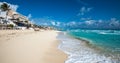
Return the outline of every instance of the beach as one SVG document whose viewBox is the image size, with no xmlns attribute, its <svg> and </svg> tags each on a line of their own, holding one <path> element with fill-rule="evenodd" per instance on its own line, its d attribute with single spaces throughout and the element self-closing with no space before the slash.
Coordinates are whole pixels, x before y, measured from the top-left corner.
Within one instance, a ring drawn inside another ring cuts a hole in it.
<svg viewBox="0 0 120 63">
<path fill-rule="evenodd" d="M 37 31 L 37 32 L 30 30 L 0 30 L 0 63 L 64 63 L 67 58 L 67 55 L 65 53 L 58 49 L 58 46 L 60 42 L 56 37 L 58 35 L 58 31 Z"/>
<path fill-rule="evenodd" d="M 120 34 L 119 36 L 120 31 L 116 30 L 86 30 L 77 29 L 73 30 L 70 30 L 66 32 L 61 32 L 61 34 L 59 34 L 58 39 L 61 40 L 61 44 L 60 44 L 59 48 L 67 54 L 69 55 L 68 58 L 68 60 L 66 60 L 66 63 L 120 63 L 120 52 L 119 47 L 120 49 L 119 44 L 120 46 L 119 42 L 120 44 L 119 40 L 120 42 Z M 110 31 L 114 31 L 114 33 L 112 32 Z M 114 37 L 111 37 L 112 36 Z"/>
</svg>

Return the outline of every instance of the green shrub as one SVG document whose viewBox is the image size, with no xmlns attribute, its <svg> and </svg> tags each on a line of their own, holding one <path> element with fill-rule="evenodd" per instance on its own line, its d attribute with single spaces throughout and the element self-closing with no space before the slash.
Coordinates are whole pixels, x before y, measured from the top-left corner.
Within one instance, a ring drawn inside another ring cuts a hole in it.
<svg viewBox="0 0 120 63">
<path fill-rule="evenodd" d="M 13 28 L 15 26 L 12 24 L 10 24 L 7 26 Z"/>
</svg>

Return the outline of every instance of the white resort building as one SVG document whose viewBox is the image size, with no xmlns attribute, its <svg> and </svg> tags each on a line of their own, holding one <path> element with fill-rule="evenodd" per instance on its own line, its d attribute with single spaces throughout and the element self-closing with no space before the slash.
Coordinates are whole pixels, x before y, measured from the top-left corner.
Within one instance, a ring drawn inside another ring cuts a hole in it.
<svg viewBox="0 0 120 63">
<path fill-rule="evenodd" d="M 7 10 L 4 10 L 5 9 L 7 8 L 7 6 L 10 6 L 10 5 L 4 2 L 0 2 L 0 29 L 28 29 L 33 26 L 32 22 L 29 21 L 29 19 L 25 16 L 9 8 Z M 3 8 L 3 9 L 2 9 Z M 4 10 L 4 11 L 3 10 Z"/>
</svg>

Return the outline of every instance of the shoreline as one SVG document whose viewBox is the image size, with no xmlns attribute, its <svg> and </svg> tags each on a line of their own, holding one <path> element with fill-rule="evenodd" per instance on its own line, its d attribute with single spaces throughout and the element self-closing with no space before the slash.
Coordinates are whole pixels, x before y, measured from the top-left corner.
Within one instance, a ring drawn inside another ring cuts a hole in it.
<svg viewBox="0 0 120 63">
<path fill-rule="evenodd" d="M 82 42 L 82 43 L 86 43 L 84 45 L 87 47 L 91 48 L 92 50 L 98 54 L 103 55 L 107 56 L 106 57 L 108 56 L 113 57 L 111 56 L 110 55 L 110 54 L 113 55 L 114 53 L 119 54 L 118 52 L 113 52 L 112 49 L 106 49 L 106 48 L 101 46 L 97 46 L 97 45 L 93 43 L 95 42 L 86 38 L 80 37 L 73 36 L 75 35 L 68 34 L 68 38 L 69 37 L 73 39 L 75 39 Z M 108 55 L 105 54 L 110 53 Z M 118 57 L 117 56 L 117 58 L 118 58 Z"/>
<path fill-rule="evenodd" d="M 67 58 L 67 54 L 66 54 L 62 51 L 58 49 L 58 47 L 60 43 L 60 41 L 55 37 L 58 35 L 58 31 L 40 31 L 42 32 L 38 31 L 37 32 L 33 31 L 28 31 L 30 30 L 24 31 L 25 30 L 21 31 L 17 30 L 18 31 L 11 30 L 13 31 L 9 30 L 5 30 L 7 31 L 0 31 L 1 32 L 3 33 L 0 33 L 0 52 L 1 50 L 0 55 L 0 63 L 63 63 L 65 62 Z"/>
<path fill-rule="evenodd" d="M 68 34 L 64 33 L 66 34 L 63 33 L 61 31 L 61 35 L 60 40 L 64 43 L 62 43 L 60 49 L 64 51 L 64 52 L 68 54 L 68 60 L 65 62 L 69 63 L 70 61 L 70 63 L 79 62 L 86 62 L 84 63 L 93 62 L 106 62 L 104 63 L 108 62 L 110 63 L 113 62 L 119 62 L 119 58 L 117 57 L 113 57 L 108 55 L 107 56 L 105 51 L 100 48 L 96 46 L 91 45 L 89 42 L 89 40 L 85 40 L 81 38 L 77 38 Z M 64 35 L 62 37 L 62 34 Z M 64 37 L 65 38 L 61 38 L 63 37 Z M 86 61 L 81 61 L 84 60 Z"/>
</svg>

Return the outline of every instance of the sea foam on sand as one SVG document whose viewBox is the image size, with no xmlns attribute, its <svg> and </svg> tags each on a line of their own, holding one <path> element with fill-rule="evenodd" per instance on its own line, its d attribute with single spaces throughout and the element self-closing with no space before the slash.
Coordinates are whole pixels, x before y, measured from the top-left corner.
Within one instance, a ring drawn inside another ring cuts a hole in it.
<svg viewBox="0 0 120 63">
<path fill-rule="evenodd" d="M 68 56 L 68 61 L 67 59 L 65 63 L 120 63 L 120 62 L 114 61 L 111 57 L 107 57 L 103 55 L 101 55 L 97 53 L 92 49 L 88 47 L 85 46 L 85 42 L 82 42 L 82 40 L 79 40 L 66 36 L 66 33 L 61 32 L 57 38 L 60 40 L 61 40 L 61 44 L 59 45 L 59 49 L 63 51 L 70 56 Z"/>
</svg>

